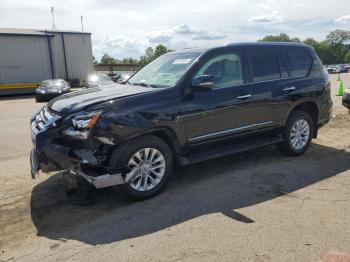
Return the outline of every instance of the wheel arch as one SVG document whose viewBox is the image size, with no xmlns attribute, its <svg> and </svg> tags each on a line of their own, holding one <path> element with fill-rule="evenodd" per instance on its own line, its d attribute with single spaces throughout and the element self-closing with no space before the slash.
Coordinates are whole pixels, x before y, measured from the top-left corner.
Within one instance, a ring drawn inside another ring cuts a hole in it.
<svg viewBox="0 0 350 262">
<path fill-rule="evenodd" d="M 317 138 L 318 128 L 319 110 L 317 103 L 313 101 L 305 101 L 297 104 L 292 107 L 288 114 L 288 116 L 286 119 L 285 124 L 288 119 L 291 113 L 295 110 L 300 110 L 305 112 L 309 114 L 313 120 L 314 126 L 313 138 Z"/>
<path fill-rule="evenodd" d="M 180 167 L 180 155 L 181 157 L 180 144 L 178 138 L 175 132 L 171 128 L 162 126 L 159 126 L 159 127 L 146 130 L 143 130 L 142 133 L 135 133 L 126 137 L 123 138 L 122 143 L 125 143 L 132 139 L 139 138 L 143 136 L 152 135 L 157 137 L 163 140 L 169 147 L 174 155 L 175 167 L 178 168 Z"/>
</svg>

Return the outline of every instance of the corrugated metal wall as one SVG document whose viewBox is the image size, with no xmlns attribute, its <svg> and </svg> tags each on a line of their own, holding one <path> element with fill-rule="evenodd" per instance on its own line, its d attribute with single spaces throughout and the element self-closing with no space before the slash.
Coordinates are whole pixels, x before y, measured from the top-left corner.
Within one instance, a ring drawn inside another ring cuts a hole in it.
<svg viewBox="0 0 350 262">
<path fill-rule="evenodd" d="M 65 63 L 63 53 L 62 37 L 61 34 L 55 34 L 55 36 L 51 38 L 52 54 L 54 72 L 54 76 L 55 78 L 66 79 L 65 67 Z"/>
<path fill-rule="evenodd" d="M 51 70 L 47 37 L 25 36 L 8 36 L 0 35 L 0 84 L 23 83 L 34 83 L 39 82 L 45 79 L 51 78 Z"/>
<path fill-rule="evenodd" d="M 75 78 L 84 79 L 86 78 L 87 73 L 93 73 L 93 60 L 92 55 L 91 36 L 88 34 L 64 34 L 64 39 L 65 43 L 66 53 L 68 72 L 68 78 L 71 79 Z"/>
<path fill-rule="evenodd" d="M 93 60 L 92 55 L 91 34 L 63 33 L 49 32 L 55 35 L 52 39 L 53 59 L 55 76 L 56 78 L 73 79 L 79 78 L 80 79 L 85 79 L 86 75 L 93 72 Z M 63 48 L 65 48 L 65 52 L 67 68 L 67 76 L 66 73 L 65 63 L 64 56 L 64 52 Z"/>
<path fill-rule="evenodd" d="M 0 35 L 0 84 L 25 83 L 36 83 L 46 79 L 52 78 L 50 56 L 47 36 L 26 36 L 22 35 L 14 36 Z M 50 37 L 51 44 L 53 68 L 54 78 L 73 79 L 85 79 L 88 74 L 93 72 L 93 65 L 91 39 L 91 34 L 49 32 L 55 36 Z"/>
</svg>

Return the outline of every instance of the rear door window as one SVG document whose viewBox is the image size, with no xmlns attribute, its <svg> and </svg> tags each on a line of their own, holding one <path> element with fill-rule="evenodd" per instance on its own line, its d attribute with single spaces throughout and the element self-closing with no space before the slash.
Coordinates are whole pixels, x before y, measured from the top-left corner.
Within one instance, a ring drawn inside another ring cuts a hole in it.
<svg viewBox="0 0 350 262">
<path fill-rule="evenodd" d="M 256 82 L 267 81 L 271 80 L 280 79 L 281 75 L 277 52 L 274 50 L 255 50 L 250 52 L 250 61 L 252 72 L 253 81 Z"/>
<path fill-rule="evenodd" d="M 290 66 L 290 72 L 293 78 L 294 77 L 306 77 L 309 72 L 311 68 L 312 64 L 312 58 L 311 56 L 305 49 L 301 48 L 289 48 L 291 49 L 287 49 L 287 54 Z"/>
</svg>

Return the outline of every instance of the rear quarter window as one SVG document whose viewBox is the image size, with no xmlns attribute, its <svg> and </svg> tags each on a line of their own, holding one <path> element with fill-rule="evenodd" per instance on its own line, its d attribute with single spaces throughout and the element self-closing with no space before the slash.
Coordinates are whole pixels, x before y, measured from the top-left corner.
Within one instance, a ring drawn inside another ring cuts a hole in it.
<svg viewBox="0 0 350 262">
<path fill-rule="evenodd" d="M 251 63 L 253 81 L 256 82 L 266 81 L 280 79 L 281 77 L 280 66 L 279 64 L 277 52 L 274 50 L 258 50 L 254 51 L 251 51 L 250 54 L 250 65 Z"/>
<path fill-rule="evenodd" d="M 294 77 L 303 77 L 307 76 L 311 68 L 313 59 L 311 55 L 305 49 L 299 48 L 291 48 L 286 51 L 287 53 L 288 58 L 290 67 L 290 72 L 293 78 Z"/>
</svg>

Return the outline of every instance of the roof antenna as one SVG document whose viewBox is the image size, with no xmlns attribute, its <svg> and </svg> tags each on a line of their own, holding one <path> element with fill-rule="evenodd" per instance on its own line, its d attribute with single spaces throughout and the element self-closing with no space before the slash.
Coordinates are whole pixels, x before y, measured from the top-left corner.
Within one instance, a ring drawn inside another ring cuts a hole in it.
<svg viewBox="0 0 350 262">
<path fill-rule="evenodd" d="M 83 23 L 83 16 L 81 14 L 81 31 L 84 32 Z"/>
<path fill-rule="evenodd" d="M 54 17 L 54 8 L 52 5 L 51 10 L 52 22 L 52 26 L 51 30 L 56 30 L 55 22 Z"/>
</svg>

